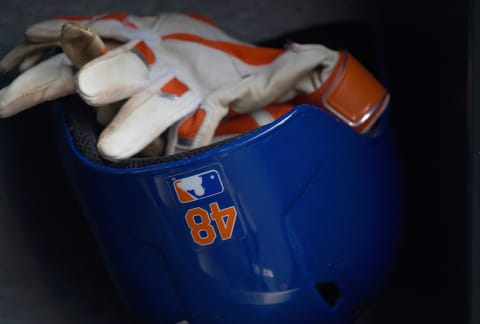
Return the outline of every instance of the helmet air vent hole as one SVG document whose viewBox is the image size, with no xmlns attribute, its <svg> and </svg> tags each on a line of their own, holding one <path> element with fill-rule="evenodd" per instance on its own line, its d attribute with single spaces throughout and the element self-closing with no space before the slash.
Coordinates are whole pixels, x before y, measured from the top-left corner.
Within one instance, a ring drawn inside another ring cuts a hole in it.
<svg viewBox="0 0 480 324">
<path fill-rule="evenodd" d="M 316 288 L 319 293 L 328 305 L 331 307 L 335 306 L 336 303 L 340 297 L 340 291 L 336 283 L 334 282 L 320 282 L 315 285 Z"/>
</svg>

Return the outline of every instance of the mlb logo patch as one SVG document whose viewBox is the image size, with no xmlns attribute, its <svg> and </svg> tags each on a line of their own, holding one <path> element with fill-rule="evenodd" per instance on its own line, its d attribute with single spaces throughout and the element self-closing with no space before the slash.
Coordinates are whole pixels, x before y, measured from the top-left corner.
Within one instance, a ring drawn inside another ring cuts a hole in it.
<svg viewBox="0 0 480 324">
<path fill-rule="evenodd" d="M 213 170 L 208 171 L 183 178 L 174 180 L 173 185 L 177 198 L 180 203 L 188 203 L 218 194 L 223 192 L 224 188 L 218 172 L 219 171 Z"/>
</svg>

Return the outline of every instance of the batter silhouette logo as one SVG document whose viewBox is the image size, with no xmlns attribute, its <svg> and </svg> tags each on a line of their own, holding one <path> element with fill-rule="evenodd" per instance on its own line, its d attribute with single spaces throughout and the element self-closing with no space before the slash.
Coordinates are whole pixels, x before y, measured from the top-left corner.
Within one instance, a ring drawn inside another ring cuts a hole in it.
<svg viewBox="0 0 480 324">
<path fill-rule="evenodd" d="M 179 203 L 187 203 L 199 200 L 208 197 L 222 193 L 224 189 L 222 182 L 219 175 L 218 171 L 214 170 L 211 170 L 204 172 L 176 180 L 172 183 Z"/>
</svg>

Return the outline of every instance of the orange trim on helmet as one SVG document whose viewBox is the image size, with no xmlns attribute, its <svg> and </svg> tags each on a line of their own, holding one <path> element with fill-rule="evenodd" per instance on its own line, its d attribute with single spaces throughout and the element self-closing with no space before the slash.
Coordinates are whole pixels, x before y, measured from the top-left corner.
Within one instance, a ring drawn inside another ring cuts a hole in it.
<svg viewBox="0 0 480 324">
<path fill-rule="evenodd" d="M 183 122 L 180 126 L 178 131 L 178 135 L 179 137 L 188 138 L 194 138 L 201 126 L 204 119 L 206 115 L 206 111 L 204 109 L 200 108 L 199 107 L 195 113 Z"/>
<path fill-rule="evenodd" d="M 180 97 L 181 96 L 190 89 L 182 82 L 175 77 L 174 77 L 164 85 L 161 89 L 161 91 L 170 94 L 175 95 Z"/>
<path fill-rule="evenodd" d="M 146 64 L 150 65 L 154 63 L 155 63 L 156 59 L 154 54 L 152 50 L 150 48 L 144 41 L 139 41 L 136 45 L 132 47 L 132 51 L 133 50 L 142 56 Z"/>
<path fill-rule="evenodd" d="M 203 38 L 196 35 L 184 33 L 176 33 L 163 36 L 162 39 L 167 40 L 178 40 L 192 42 L 210 47 L 224 52 L 250 65 L 263 65 L 268 64 L 275 60 L 279 56 L 285 52 L 283 50 L 271 48 L 240 44 L 222 41 L 216 41 Z"/>
<path fill-rule="evenodd" d="M 213 26 L 217 26 L 216 22 L 210 18 L 201 14 L 195 13 L 185 13 L 183 14 L 189 17 L 202 22 Z"/>
</svg>

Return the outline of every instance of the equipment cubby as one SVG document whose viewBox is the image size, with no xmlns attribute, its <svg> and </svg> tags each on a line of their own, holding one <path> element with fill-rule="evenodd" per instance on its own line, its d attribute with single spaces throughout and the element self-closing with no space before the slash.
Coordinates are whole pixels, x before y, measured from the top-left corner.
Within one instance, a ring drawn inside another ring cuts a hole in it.
<svg viewBox="0 0 480 324">
<path fill-rule="evenodd" d="M 394 271 L 376 302 L 357 321 L 362 324 L 399 323 L 476 323 L 478 298 L 477 265 L 478 217 L 478 156 L 479 112 L 477 59 L 480 30 L 478 23 L 480 4 L 474 0 L 457 1 L 448 5 L 432 1 L 398 1 L 386 3 L 378 0 L 346 1 L 315 0 L 285 1 L 162 1 L 155 4 L 147 1 L 123 2 L 70 2 L 51 0 L 45 2 L 22 4 L 11 0 L 2 5 L 0 56 L 21 41 L 23 29 L 39 20 L 66 14 L 77 15 L 116 11 L 134 12 L 140 14 L 164 11 L 200 12 L 212 18 L 229 33 L 247 41 L 264 45 L 279 46 L 287 40 L 302 42 L 323 42 L 333 47 L 348 47 L 369 68 L 379 71 L 391 94 L 390 119 L 397 147 L 403 182 L 405 223 L 400 252 Z M 49 103 L 0 122 L 0 290 L 0 323 L 135 323 L 119 298 L 99 255 L 96 242 L 64 175 L 56 149 Z M 0 76 L 0 86 L 5 86 L 10 80 L 8 76 Z M 364 37 L 371 31 L 375 31 L 375 37 Z M 332 29 L 338 36 L 332 38 Z"/>
</svg>

